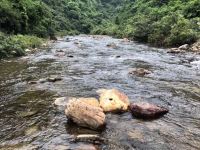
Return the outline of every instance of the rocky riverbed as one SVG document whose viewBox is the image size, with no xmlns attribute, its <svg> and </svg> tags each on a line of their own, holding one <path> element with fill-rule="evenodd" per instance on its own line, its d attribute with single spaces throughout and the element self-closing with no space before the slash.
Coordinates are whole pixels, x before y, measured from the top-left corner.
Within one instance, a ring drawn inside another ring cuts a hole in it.
<svg viewBox="0 0 200 150">
<path fill-rule="evenodd" d="M 200 55 L 191 52 L 174 54 L 168 53 L 166 49 L 153 48 L 148 46 L 121 39 L 116 39 L 106 36 L 91 36 L 82 35 L 78 36 L 71 36 L 60 39 L 47 48 L 34 54 L 30 54 L 24 57 L 0 61 L 0 125 L 1 129 L 0 134 L 0 150 L 27 149 L 42 149 L 46 150 L 51 149 L 57 150 L 72 149 L 82 149 L 123 150 L 134 149 L 143 150 L 150 149 L 175 150 L 179 149 L 190 150 L 196 150 L 200 148 Z M 169 113 L 160 119 L 145 121 L 135 118 L 129 113 L 114 114 L 110 113 L 106 114 L 106 128 L 102 131 L 96 131 L 80 127 L 69 123 L 64 113 L 64 107 L 55 107 L 54 102 L 56 97 L 94 97 L 98 98 L 96 91 L 102 88 L 116 88 L 127 94 L 131 102 L 137 102 L 144 101 L 159 105 L 169 109 Z M 74 138 L 82 134 L 99 136 L 105 141 L 98 143 L 91 143 L 90 141 L 80 142 L 75 142 Z M 142 68 L 150 72 L 141 76 L 136 73 L 128 73 L 133 69 Z"/>
</svg>

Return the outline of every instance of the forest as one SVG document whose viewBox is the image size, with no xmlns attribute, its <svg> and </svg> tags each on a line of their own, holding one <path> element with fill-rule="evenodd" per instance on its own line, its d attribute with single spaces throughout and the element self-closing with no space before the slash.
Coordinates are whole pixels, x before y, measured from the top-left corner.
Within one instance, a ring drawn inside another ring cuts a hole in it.
<svg viewBox="0 0 200 150">
<path fill-rule="evenodd" d="M 163 47 L 167 47 L 178 46 L 185 43 L 189 44 L 193 43 L 199 39 L 200 31 L 200 0 L 61 0 L 57 1 L 51 0 L 0 0 L 0 58 L 6 57 L 19 56 L 24 54 L 24 49 L 28 47 L 36 47 L 41 44 L 42 40 L 47 38 L 50 36 L 61 35 L 90 34 L 110 35 L 115 37 L 124 38 L 129 38 L 129 39 L 145 43 L 149 43 L 154 46 Z"/>
</svg>

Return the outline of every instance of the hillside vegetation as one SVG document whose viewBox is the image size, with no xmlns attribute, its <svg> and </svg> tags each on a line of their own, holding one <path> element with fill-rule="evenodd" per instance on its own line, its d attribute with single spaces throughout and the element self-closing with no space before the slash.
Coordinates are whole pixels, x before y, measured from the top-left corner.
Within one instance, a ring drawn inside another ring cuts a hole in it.
<svg viewBox="0 0 200 150">
<path fill-rule="evenodd" d="M 13 35 L 21 34 L 20 36 L 29 34 L 34 40 L 36 36 L 41 38 L 45 38 L 56 34 L 67 35 L 84 33 L 87 34 L 105 34 L 120 37 L 126 37 L 138 41 L 148 43 L 157 46 L 174 46 L 186 43 L 190 44 L 199 39 L 200 31 L 200 0 L 61 0 L 57 1 L 53 0 L 0 0 L 0 24 L 1 38 L 0 53 L 1 57 L 7 56 L 8 47 L 17 44 L 11 40 L 6 40 Z M 18 43 L 22 43 L 23 38 L 19 38 Z M 18 44 L 21 50 L 25 47 Z M 13 46 L 13 49 L 18 49 L 14 46 Z M 5 41 L 11 41 L 8 43 Z"/>
</svg>

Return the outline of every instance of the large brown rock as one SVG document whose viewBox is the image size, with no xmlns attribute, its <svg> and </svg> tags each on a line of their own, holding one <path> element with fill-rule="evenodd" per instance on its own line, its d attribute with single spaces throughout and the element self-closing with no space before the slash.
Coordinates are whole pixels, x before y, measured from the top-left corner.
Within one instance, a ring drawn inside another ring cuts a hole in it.
<svg viewBox="0 0 200 150">
<path fill-rule="evenodd" d="M 121 92 L 116 89 L 101 89 L 96 92 L 98 93 L 100 97 L 99 99 L 100 103 L 100 107 L 102 108 L 104 112 L 114 112 L 127 111 L 128 109 L 129 103 L 130 105 L 129 99 L 125 94 Z"/>
<path fill-rule="evenodd" d="M 150 104 L 146 102 L 141 102 L 137 103 L 132 103 L 130 106 L 130 110 L 135 117 L 145 119 L 154 119 L 159 117 L 167 113 L 168 113 L 168 109 L 161 107 L 158 106 L 153 104 Z"/>
<path fill-rule="evenodd" d="M 65 110 L 65 113 L 67 117 L 80 126 L 87 127 L 93 129 L 98 129 L 102 128 L 105 124 L 105 114 L 103 113 L 103 109 L 100 108 L 97 100 L 93 98 L 71 98 L 68 103 Z"/>
</svg>

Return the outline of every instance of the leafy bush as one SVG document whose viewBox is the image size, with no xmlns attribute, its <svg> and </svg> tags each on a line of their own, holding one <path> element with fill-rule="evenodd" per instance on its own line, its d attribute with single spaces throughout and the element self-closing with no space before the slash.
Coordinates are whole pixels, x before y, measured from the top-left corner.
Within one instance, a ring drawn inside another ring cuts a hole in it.
<svg viewBox="0 0 200 150">
<path fill-rule="evenodd" d="M 6 35 L 1 32 L 0 33 L 0 60 L 1 58 L 17 56 L 21 56 L 25 54 L 25 49 L 28 48 L 33 48 L 38 47 L 42 44 L 43 40 L 39 38 L 38 37 L 25 35 L 26 36 L 20 35 L 11 35 L 13 36 Z"/>
</svg>

